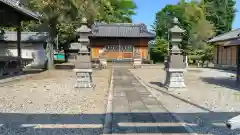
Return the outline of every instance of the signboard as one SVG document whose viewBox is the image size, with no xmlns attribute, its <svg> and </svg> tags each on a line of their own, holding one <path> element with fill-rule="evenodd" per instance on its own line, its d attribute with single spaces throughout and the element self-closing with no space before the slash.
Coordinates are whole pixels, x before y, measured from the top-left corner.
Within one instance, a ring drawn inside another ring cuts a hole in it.
<svg viewBox="0 0 240 135">
<path fill-rule="evenodd" d="M 133 50 L 133 46 L 131 45 L 108 45 L 103 48 L 108 52 L 132 52 Z"/>
</svg>

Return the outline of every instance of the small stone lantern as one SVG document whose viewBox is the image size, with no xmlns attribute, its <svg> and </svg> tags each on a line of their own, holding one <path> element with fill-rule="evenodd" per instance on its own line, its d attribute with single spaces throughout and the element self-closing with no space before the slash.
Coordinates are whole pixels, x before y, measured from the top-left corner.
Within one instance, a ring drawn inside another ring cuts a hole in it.
<svg viewBox="0 0 240 135">
<path fill-rule="evenodd" d="M 107 68 L 107 61 L 105 57 L 106 53 L 106 50 L 104 49 L 100 50 L 99 51 L 99 60 L 100 66 L 103 70 L 103 68 Z"/>
<path fill-rule="evenodd" d="M 133 68 L 141 68 L 142 66 L 142 59 L 140 53 L 136 50 L 134 51 L 133 62 Z"/>
<path fill-rule="evenodd" d="M 178 88 L 185 88 L 186 86 L 184 82 L 184 77 L 185 65 L 183 59 L 182 53 L 178 46 L 182 41 L 182 35 L 185 31 L 178 26 L 178 19 L 176 18 L 174 18 L 174 26 L 170 30 L 171 39 L 170 40 L 172 47 L 170 50 L 170 55 L 167 60 L 165 70 L 166 68 L 166 76 L 165 85 L 168 89 L 169 90 L 175 90 Z"/>
</svg>

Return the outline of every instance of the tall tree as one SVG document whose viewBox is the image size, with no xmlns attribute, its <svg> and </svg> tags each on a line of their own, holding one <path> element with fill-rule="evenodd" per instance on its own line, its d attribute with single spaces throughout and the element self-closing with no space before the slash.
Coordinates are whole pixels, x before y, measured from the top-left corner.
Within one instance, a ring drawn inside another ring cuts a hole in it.
<svg viewBox="0 0 240 135">
<path fill-rule="evenodd" d="M 232 23 L 233 23 L 236 11 L 236 10 L 235 6 L 236 2 L 235 0 L 201 0 L 202 8 L 203 8 L 206 15 L 206 19 L 211 22 L 215 26 L 216 30 L 216 35 L 222 34 L 228 32 L 228 31 L 232 30 Z"/>
<path fill-rule="evenodd" d="M 183 36 L 183 41 L 181 45 L 181 48 L 186 52 L 192 51 L 194 49 L 202 49 L 206 47 L 206 45 L 205 41 L 207 40 L 214 35 L 214 27 L 206 18 L 204 11 L 201 7 L 201 5 L 198 1 L 194 1 L 186 2 L 183 0 L 181 0 L 178 4 L 174 5 L 168 5 L 166 6 L 160 11 L 156 14 L 156 19 L 154 25 L 155 31 L 158 37 L 168 40 L 168 31 L 172 26 L 172 21 L 175 16 L 179 19 L 180 25 L 184 30 L 186 30 Z"/>
<path fill-rule="evenodd" d="M 134 10 L 136 9 L 136 4 L 131 0 L 73 0 L 25 0 L 24 5 L 29 8 L 40 13 L 42 16 L 42 23 L 38 25 L 31 23 L 23 23 L 25 30 L 31 30 L 40 28 L 42 30 L 46 30 L 50 33 L 50 37 L 51 43 L 55 43 L 53 41 L 57 34 L 60 34 L 59 39 L 60 39 L 60 43 L 66 47 L 71 41 L 75 36 L 75 31 L 76 27 L 79 27 L 82 17 L 86 17 L 88 20 L 88 24 L 90 25 L 97 21 L 105 22 L 109 23 L 114 22 L 131 22 L 131 16 L 135 14 Z"/>
</svg>

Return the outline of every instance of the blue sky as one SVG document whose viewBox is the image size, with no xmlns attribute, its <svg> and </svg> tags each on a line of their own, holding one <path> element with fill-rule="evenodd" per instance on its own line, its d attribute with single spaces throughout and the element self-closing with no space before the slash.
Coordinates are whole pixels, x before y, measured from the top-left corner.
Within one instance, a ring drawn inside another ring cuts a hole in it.
<svg viewBox="0 0 240 135">
<path fill-rule="evenodd" d="M 180 0 L 134 0 L 136 3 L 138 8 L 137 9 L 137 15 L 133 16 L 133 22 L 136 23 L 144 23 L 149 27 L 147 28 L 151 28 L 151 26 L 153 23 L 155 19 L 155 13 L 156 13 L 164 7 L 165 5 L 170 4 L 175 4 Z M 236 0 L 237 2 L 236 7 L 239 12 L 237 12 L 233 25 L 233 29 L 238 28 L 240 28 L 240 0 Z"/>
</svg>

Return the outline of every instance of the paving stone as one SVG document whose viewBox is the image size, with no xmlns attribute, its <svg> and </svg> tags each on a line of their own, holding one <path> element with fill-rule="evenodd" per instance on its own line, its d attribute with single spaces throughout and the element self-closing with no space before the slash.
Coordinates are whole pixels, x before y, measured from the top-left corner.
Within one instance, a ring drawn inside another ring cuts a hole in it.
<svg viewBox="0 0 240 135">
<path fill-rule="evenodd" d="M 113 134 L 150 134 L 163 135 L 162 131 L 168 134 L 172 132 L 170 127 L 162 126 L 161 123 L 175 121 L 173 117 L 170 117 L 170 115 L 157 101 L 145 87 L 141 85 L 141 83 L 126 69 L 122 69 L 118 68 L 114 70 L 114 75 L 116 79 L 114 81 L 114 88 L 113 111 L 114 109 L 113 118 L 113 127 L 112 125 Z M 180 126 L 180 129 L 184 130 L 184 128 Z M 180 134 L 182 132 L 179 130 L 175 131 L 175 132 L 179 131 Z M 123 112 L 121 113 L 116 113 L 117 112 Z M 173 129 L 176 130 L 176 128 Z"/>
<path fill-rule="evenodd" d="M 126 97 L 114 97 L 113 102 L 113 112 L 130 112 L 128 100 L 127 101 Z"/>
<path fill-rule="evenodd" d="M 114 96 L 117 97 L 126 97 L 126 93 L 123 91 L 119 92 L 114 92 Z"/>
<path fill-rule="evenodd" d="M 154 105 L 158 106 L 157 108 L 158 108 L 160 107 L 158 105 L 160 104 L 158 102 L 155 98 L 151 97 L 146 97 L 142 98 L 142 99 L 145 105 Z"/>
<path fill-rule="evenodd" d="M 186 91 L 178 91 L 169 92 L 164 89 L 160 82 L 164 83 L 165 77 L 165 71 L 159 68 L 149 70 L 148 68 L 144 69 L 130 69 L 131 73 L 132 73 L 139 78 L 146 84 L 151 92 L 155 92 L 158 98 L 161 102 L 167 109 L 186 122 L 197 134 L 223 135 L 236 135 L 240 133 L 239 131 L 232 130 L 225 128 L 224 122 L 230 118 L 239 115 L 240 109 L 240 102 L 235 98 L 236 93 L 240 93 L 238 88 L 234 87 L 235 80 L 232 79 L 228 76 L 231 76 L 228 71 L 218 70 L 214 69 L 200 68 L 195 68 L 199 72 L 190 71 L 191 67 L 184 75 L 185 80 L 188 90 Z M 152 106 L 146 105 L 150 111 L 158 112 Z M 161 112 L 159 116 L 156 113 L 157 121 L 162 121 Z M 172 129 L 172 133 L 178 134 L 179 130 L 175 130 L 174 126 Z"/>
</svg>

